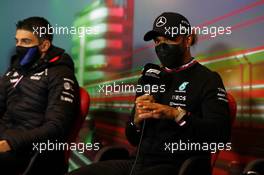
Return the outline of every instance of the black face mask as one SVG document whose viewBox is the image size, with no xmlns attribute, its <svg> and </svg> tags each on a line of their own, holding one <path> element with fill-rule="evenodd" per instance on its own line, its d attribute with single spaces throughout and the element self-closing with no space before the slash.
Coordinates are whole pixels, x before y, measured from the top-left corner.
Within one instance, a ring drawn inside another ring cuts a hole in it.
<svg viewBox="0 0 264 175">
<path fill-rule="evenodd" d="M 20 66 L 26 66 L 30 65 L 36 61 L 36 60 L 40 58 L 40 54 L 41 55 L 39 51 L 38 46 L 28 47 L 17 46 L 16 49 L 16 54 L 19 59 L 19 62 Z"/>
<path fill-rule="evenodd" d="M 158 57 L 163 66 L 164 66 L 171 69 L 174 68 L 176 68 L 182 66 L 184 63 L 183 57 L 184 53 L 184 49 L 182 45 L 183 44 L 172 44 L 162 43 L 155 47 L 155 50 Z"/>
</svg>

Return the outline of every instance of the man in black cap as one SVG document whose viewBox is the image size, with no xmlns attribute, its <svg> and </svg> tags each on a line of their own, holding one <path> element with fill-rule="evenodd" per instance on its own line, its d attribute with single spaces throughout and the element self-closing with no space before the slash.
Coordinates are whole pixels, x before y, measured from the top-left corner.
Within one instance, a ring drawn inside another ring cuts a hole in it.
<svg viewBox="0 0 264 175">
<path fill-rule="evenodd" d="M 134 109 L 131 116 L 131 120 L 126 127 L 126 134 L 130 144 L 139 146 L 135 161 L 107 161 L 90 165 L 77 171 L 72 174 L 87 174 L 91 175 L 107 173 L 112 175 L 117 174 L 127 175 L 131 174 L 142 175 L 165 175 L 178 174 L 184 162 L 194 157 L 199 157 L 199 161 L 195 162 L 188 175 L 198 174 L 211 175 L 210 156 L 210 152 L 214 152 L 218 149 L 206 149 L 210 145 L 214 145 L 219 144 L 228 147 L 227 143 L 230 138 L 230 134 L 231 124 L 229 114 L 228 102 L 223 84 L 220 76 L 215 72 L 211 71 L 194 60 L 190 52 L 190 47 L 195 44 L 196 40 L 195 35 L 191 33 L 191 26 L 189 22 L 185 17 L 178 13 L 166 12 L 157 17 L 153 25 L 153 29 L 145 34 L 144 41 L 154 40 L 156 53 L 161 63 L 162 67 L 155 65 L 146 65 L 144 71 L 150 74 L 143 74 L 139 81 L 141 85 L 148 84 L 155 84 L 153 77 L 158 77 L 160 84 L 164 83 L 166 88 L 165 93 L 155 94 L 143 94 L 137 93 Z M 156 75 L 149 78 L 152 72 L 156 72 Z"/>
</svg>

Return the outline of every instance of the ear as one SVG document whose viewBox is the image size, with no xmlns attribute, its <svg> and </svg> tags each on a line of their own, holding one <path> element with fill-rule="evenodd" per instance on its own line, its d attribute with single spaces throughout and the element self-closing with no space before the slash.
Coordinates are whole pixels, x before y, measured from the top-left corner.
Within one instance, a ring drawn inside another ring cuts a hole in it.
<svg viewBox="0 0 264 175">
<path fill-rule="evenodd" d="M 39 47 L 39 48 L 42 53 L 46 53 L 50 47 L 51 46 L 51 42 L 48 40 L 44 40 L 40 46 Z"/>
<path fill-rule="evenodd" d="M 193 42 L 193 38 L 191 34 L 187 36 L 186 39 L 186 44 L 185 42 L 186 46 L 186 47 L 190 48 Z"/>
</svg>

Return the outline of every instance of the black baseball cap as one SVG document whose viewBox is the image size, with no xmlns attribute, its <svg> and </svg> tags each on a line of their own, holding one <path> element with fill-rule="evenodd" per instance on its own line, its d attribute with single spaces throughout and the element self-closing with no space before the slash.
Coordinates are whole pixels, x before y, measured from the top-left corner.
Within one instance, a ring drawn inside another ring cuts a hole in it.
<svg viewBox="0 0 264 175">
<path fill-rule="evenodd" d="M 191 32 L 191 26 L 187 18 L 182 15 L 178 13 L 170 12 L 164 12 L 156 18 L 153 24 L 153 28 L 152 30 L 147 32 L 144 36 L 144 40 L 147 41 L 151 40 L 157 37 L 158 36 L 164 36 L 170 39 L 172 39 L 176 37 L 181 34 L 190 34 Z"/>
</svg>

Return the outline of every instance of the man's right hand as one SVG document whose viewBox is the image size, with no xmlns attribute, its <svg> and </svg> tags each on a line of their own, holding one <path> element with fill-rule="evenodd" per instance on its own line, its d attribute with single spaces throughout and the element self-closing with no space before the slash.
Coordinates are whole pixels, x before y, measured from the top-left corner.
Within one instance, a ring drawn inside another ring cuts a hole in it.
<svg viewBox="0 0 264 175">
<path fill-rule="evenodd" d="M 137 97 L 135 102 L 136 106 L 135 111 L 134 122 L 137 127 L 140 127 L 140 124 L 142 120 L 145 120 L 143 119 L 138 117 L 139 114 L 149 112 L 149 111 L 144 110 L 142 106 L 143 105 L 138 105 L 142 102 L 149 102 L 154 103 L 155 101 L 154 97 L 151 95 L 146 94 L 138 97 Z"/>
</svg>

